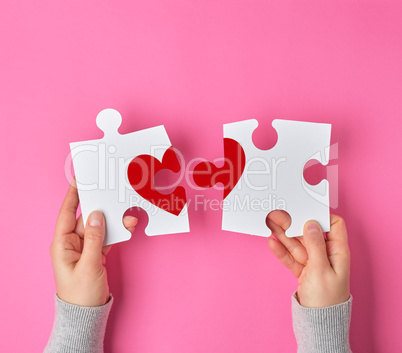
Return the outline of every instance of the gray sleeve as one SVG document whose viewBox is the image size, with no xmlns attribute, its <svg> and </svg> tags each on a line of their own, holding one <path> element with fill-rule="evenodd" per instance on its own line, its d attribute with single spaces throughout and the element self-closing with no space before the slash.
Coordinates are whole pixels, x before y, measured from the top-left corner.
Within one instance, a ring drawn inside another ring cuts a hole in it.
<svg viewBox="0 0 402 353">
<path fill-rule="evenodd" d="M 298 347 L 298 353 L 351 353 L 349 341 L 349 330 L 351 317 L 352 295 L 349 300 L 343 303 L 323 308 L 307 308 L 300 305 L 298 301 L 295 292 L 292 297 L 292 307 L 293 327 Z"/>
<path fill-rule="evenodd" d="M 103 352 L 103 343 L 108 316 L 113 302 L 113 297 L 111 296 L 109 302 L 103 306 L 95 307 L 84 307 L 71 304 L 59 299 L 56 294 L 55 299 L 56 304 L 55 309 L 55 318 L 52 331 L 44 353 L 99 353 Z"/>
</svg>

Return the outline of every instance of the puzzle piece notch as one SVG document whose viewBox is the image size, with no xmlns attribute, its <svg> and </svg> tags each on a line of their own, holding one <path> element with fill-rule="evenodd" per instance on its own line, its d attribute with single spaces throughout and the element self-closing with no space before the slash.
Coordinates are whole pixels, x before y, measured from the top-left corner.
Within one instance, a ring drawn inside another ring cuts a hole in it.
<svg viewBox="0 0 402 353">
<path fill-rule="evenodd" d="M 222 167 L 218 167 L 213 163 L 206 161 L 207 162 L 202 162 L 196 165 L 193 171 L 193 179 L 197 185 L 203 188 L 208 188 L 212 187 L 218 183 L 223 183 L 224 199 L 229 195 L 231 191 L 235 186 L 243 173 L 245 165 L 245 154 L 242 148 L 238 142 L 229 138 L 224 138 L 224 163 Z"/>
<path fill-rule="evenodd" d="M 324 179 L 328 180 L 329 186 L 329 207 L 336 209 L 338 206 L 338 143 L 334 143 L 328 146 L 329 152 L 325 155 L 328 155 L 328 163 L 324 166 L 318 161 L 314 159 L 309 160 L 305 165 L 303 171 L 303 177 L 307 184 L 312 185 L 317 185 L 320 181 Z"/>
<path fill-rule="evenodd" d="M 123 226 L 122 217 L 129 207 L 140 207 L 147 212 L 149 221 L 145 230 L 147 235 L 155 235 L 188 232 L 189 228 L 187 203 L 182 209 L 178 216 L 159 208 L 148 201 L 132 189 L 127 179 L 127 169 L 130 161 L 139 155 L 149 154 L 161 162 L 165 152 L 172 146 L 163 125 L 127 134 L 119 134 L 118 129 L 121 123 L 121 115 L 113 109 L 105 109 L 97 115 L 97 125 L 104 133 L 104 137 L 97 140 L 70 143 L 71 153 L 77 182 L 84 224 L 91 212 L 95 210 L 103 211 L 106 219 L 106 237 L 103 245 L 112 244 L 130 239 L 132 234 Z"/>
<path fill-rule="evenodd" d="M 264 236 L 270 236 L 270 231 L 266 225 L 266 217 L 268 213 L 276 209 L 283 209 L 289 213 L 292 218 L 292 223 L 286 234 L 290 236 L 297 236 L 302 234 L 303 226 L 307 220 L 314 219 L 318 221 L 325 231 L 329 231 L 329 189 L 327 180 L 322 180 L 318 185 L 308 185 L 303 178 L 303 168 L 306 162 L 311 159 L 316 159 L 325 166 L 328 162 L 331 125 L 327 124 L 281 120 L 275 119 L 272 124 L 278 134 L 278 142 L 272 149 L 264 151 L 255 147 L 252 140 L 252 135 L 258 124 L 257 120 L 253 119 L 224 125 L 224 138 L 230 138 L 236 140 L 242 147 L 246 156 L 246 168 L 237 184 L 226 199 L 229 206 L 223 210 L 222 229 L 242 233 Z M 262 174 L 253 176 L 255 183 L 258 187 L 266 186 L 265 191 L 257 190 L 244 178 L 248 177 L 250 171 L 258 173 L 260 166 L 253 170 L 251 167 L 253 159 L 265 162 L 271 169 L 272 175 L 268 176 L 273 180 L 265 180 L 266 176 Z"/>
<path fill-rule="evenodd" d="M 327 179 L 327 173 L 326 168 L 328 167 L 328 163 L 326 166 L 322 165 L 319 161 L 314 159 L 309 159 L 311 160 L 307 161 L 303 168 L 303 177 L 306 182 L 310 185 L 316 185 L 324 179 Z"/>
<path fill-rule="evenodd" d="M 272 121 L 268 119 L 264 119 L 263 121 L 258 121 L 258 128 L 255 129 L 252 134 L 252 139 L 253 143 L 258 149 L 263 150 L 269 150 L 273 148 L 277 144 L 278 136 L 277 132 L 272 125 Z"/>
</svg>

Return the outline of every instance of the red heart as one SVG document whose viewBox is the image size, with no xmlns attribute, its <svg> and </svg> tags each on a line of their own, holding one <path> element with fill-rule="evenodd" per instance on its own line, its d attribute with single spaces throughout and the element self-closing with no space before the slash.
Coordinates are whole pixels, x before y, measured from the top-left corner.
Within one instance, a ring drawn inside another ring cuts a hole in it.
<svg viewBox="0 0 402 353">
<path fill-rule="evenodd" d="M 136 192 L 145 199 L 156 206 L 168 212 L 178 216 L 186 203 L 186 196 L 185 189 L 181 186 L 177 187 L 171 194 L 161 194 L 155 189 L 154 179 L 157 172 L 163 169 L 168 169 L 174 172 L 180 172 L 180 165 L 173 147 L 166 150 L 161 162 L 151 155 L 140 155 L 134 158 L 130 163 L 127 170 L 128 178 L 131 185 Z"/>
<path fill-rule="evenodd" d="M 224 155 L 225 157 L 223 166 L 219 168 L 210 162 L 202 162 L 196 165 L 193 172 L 193 179 L 198 186 L 205 188 L 210 188 L 220 181 L 224 186 L 224 198 L 226 198 L 237 183 L 243 173 L 245 166 L 245 154 L 241 145 L 235 140 L 228 138 L 224 138 Z"/>
</svg>

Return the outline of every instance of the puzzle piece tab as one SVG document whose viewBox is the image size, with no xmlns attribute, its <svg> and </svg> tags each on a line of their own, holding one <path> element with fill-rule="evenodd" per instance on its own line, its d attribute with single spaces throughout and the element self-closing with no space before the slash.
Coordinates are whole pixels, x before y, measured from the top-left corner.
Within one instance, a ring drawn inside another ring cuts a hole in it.
<svg viewBox="0 0 402 353">
<path fill-rule="evenodd" d="M 106 221 L 106 236 L 104 245 L 121 242 L 131 238 L 130 232 L 124 227 L 122 218 L 126 210 L 132 207 L 141 207 L 147 212 L 149 221 L 145 231 L 146 235 L 154 235 L 189 232 L 189 225 L 185 190 L 181 187 L 176 188 L 171 195 L 161 194 L 154 189 L 154 178 L 157 171 L 166 168 L 175 172 L 180 170 L 180 166 L 167 134 L 163 125 L 123 135 L 117 133 L 122 121 L 121 115 L 114 109 L 105 109 L 98 114 L 96 121 L 97 125 L 104 133 L 103 139 L 71 143 L 70 147 L 76 178 L 84 225 L 91 211 L 98 210 L 104 213 Z M 179 206 L 174 208 L 174 213 L 171 207 L 166 208 L 163 202 L 168 196 L 174 201 L 179 198 Z M 151 164 L 140 164 L 138 169 L 137 161 L 153 161 L 152 165 L 159 168 L 149 168 Z M 144 184 L 135 184 L 137 173 L 141 173 L 141 180 Z M 148 197 L 150 191 L 152 198 Z"/>
</svg>

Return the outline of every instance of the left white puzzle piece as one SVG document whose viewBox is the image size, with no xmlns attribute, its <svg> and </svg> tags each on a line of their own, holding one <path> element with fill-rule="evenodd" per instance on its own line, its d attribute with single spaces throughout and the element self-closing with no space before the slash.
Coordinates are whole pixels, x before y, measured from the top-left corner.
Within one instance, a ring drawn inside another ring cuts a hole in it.
<svg viewBox="0 0 402 353">
<path fill-rule="evenodd" d="M 180 171 L 180 166 L 165 129 L 163 125 L 123 135 L 118 133 L 118 129 L 122 121 L 121 115 L 115 109 L 105 109 L 99 113 L 96 119 L 96 124 L 105 133 L 102 139 L 70 143 L 71 154 L 74 168 L 84 224 L 92 211 L 97 210 L 103 212 L 106 220 L 106 234 L 104 245 L 113 244 L 131 239 L 131 233 L 123 226 L 123 215 L 131 207 L 141 207 L 147 212 L 149 221 L 145 231 L 148 236 L 156 235 L 189 232 L 189 225 L 185 189 L 179 186 L 169 195 L 161 194 L 155 189 L 154 180 L 155 174 L 162 169 L 169 169 L 175 172 Z"/>
</svg>

